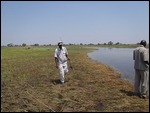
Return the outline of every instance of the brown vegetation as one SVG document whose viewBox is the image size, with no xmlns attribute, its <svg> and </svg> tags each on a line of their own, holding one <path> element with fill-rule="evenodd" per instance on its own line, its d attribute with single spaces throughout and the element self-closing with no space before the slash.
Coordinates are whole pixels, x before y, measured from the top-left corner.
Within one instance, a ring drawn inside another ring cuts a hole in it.
<svg viewBox="0 0 150 113">
<path fill-rule="evenodd" d="M 120 112 L 149 112 L 149 99 L 141 99 L 136 96 L 132 96 L 132 85 L 125 81 L 121 79 L 119 74 L 115 72 L 110 68 L 102 64 L 100 64 L 94 61 L 90 60 L 86 54 L 87 52 L 85 48 L 79 48 L 75 49 L 67 47 L 70 49 L 68 49 L 73 69 L 69 69 L 69 72 L 66 76 L 66 80 L 64 84 L 59 84 L 59 75 L 58 71 L 55 67 L 54 60 L 54 48 L 37 50 L 35 49 L 29 49 L 28 51 L 19 49 L 20 53 L 12 54 L 9 57 L 8 54 L 1 54 L 4 56 L 2 60 L 1 75 L 1 111 L 4 112 L 55 112 L 93 112 Z"/>
</svg>

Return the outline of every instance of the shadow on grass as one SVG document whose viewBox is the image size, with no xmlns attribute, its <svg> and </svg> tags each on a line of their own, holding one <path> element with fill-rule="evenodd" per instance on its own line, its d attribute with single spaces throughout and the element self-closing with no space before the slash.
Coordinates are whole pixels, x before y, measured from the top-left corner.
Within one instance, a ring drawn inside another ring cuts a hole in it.
<svg viewBox="0 0 150 113">
<path fill-rule="evenodd" d="M 61 79 L 54 79 L 56 80 L 52 80 L 52 82 L 54 85 L 58 84 L 62 84 L 60 80 Z"/>
<path fill-rule="evenodd" d="M 123 90 L 119 90 L 124 93 L 128 96 L 134 96 L 134 92 L 130 91 Z"/>
</svg>

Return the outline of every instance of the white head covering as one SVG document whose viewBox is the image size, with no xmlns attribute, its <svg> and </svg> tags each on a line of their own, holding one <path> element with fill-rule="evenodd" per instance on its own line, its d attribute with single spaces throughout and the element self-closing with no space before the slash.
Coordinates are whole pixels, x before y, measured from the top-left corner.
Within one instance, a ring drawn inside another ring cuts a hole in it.
<svg viewBox="0 0 150 113">
<path fill-rule="evenodd" d="M 58 42 L 58 46 L 61 45 L 63 45 L 63 43 L 64 42 L 60 41 Z"/>
</svg>

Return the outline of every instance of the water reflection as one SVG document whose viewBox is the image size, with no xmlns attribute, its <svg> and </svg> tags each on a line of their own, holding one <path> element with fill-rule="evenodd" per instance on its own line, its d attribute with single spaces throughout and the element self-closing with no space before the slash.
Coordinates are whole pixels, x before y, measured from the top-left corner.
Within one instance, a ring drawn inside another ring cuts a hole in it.
<svg viewBox="0 0 150 113">
<path fill-rule="evenodd" d="M 134 82 L 134 69 L 133 52 L 134 48 L 99 48 L 99 49 L 93 52 L 89 53 L 88 54 L 89 57 L 93 59 L 98 61 L 99 62 L 110 66 L 115 69 L 115 70 L 120 72 L 123 78 L 126 79 L 132 83 Z"/>
</svg>

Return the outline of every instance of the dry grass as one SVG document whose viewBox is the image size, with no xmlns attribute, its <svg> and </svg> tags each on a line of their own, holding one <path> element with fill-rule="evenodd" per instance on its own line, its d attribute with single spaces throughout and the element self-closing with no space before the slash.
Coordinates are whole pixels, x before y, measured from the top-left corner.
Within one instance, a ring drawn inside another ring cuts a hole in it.
<svg viewBox="0 0 150 113">
<path fill-rule="evenodd" d="M 94 112 L 149 112 L 149 99 L 143 100 L 136 96 L 132 96 L 132 85 L 125 81 L 121 79 L 119 74 L 115 72 L 110 68 L 104 65 L 98 63 L 89 59 L 87 55 L 89 48 L 75 47 L 68 47 L 69 52 L 73 69 L 69 69 L 69 72 L 66 76 L 66 80 L 64 84 L 59 84 L 59 75 L 58 71 L 55 67 L 54 58 L 54 48 L 53 47 L 49 48 L 33 48 L 27 49 L 19 48 L 11 49 L 7 48 L 2 50 L 1 62 L 1 111 L 4 112 L 39 112 Z"/>
</svg>

